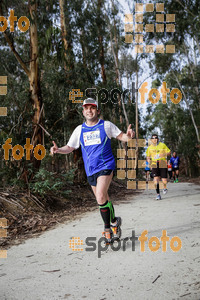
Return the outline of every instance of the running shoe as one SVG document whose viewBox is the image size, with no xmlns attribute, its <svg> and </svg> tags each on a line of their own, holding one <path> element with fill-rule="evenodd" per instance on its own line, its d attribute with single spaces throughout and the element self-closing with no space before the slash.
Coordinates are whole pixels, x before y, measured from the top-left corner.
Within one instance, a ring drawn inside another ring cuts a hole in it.
<svg viewBox="0 0 200 300">
<path fill-rule="evenodd" d="M 178 179 L 176 179 L 176 183 L 178 183 Z"/>
<path fill-rule="evenodd" d="M 121 217 L 116 217 L 116 224 L 114 225 L 111 224 L 111 228 L 113 233 L 113 240 L 118 240 L 121 236 L 121 229 L 120 227 L 122 223 Z"/>
<path fill-rule="evenodd" d="M 176 183 L 176 180 L 174 180 L 174 183 Z"/>
<path fill-rule="evenodd" d="M 165 194 L 169 191 L 167 189 L 163 189 L 163 194 Z"/>
<path fill-rule="evenodd" d="M 102 234 L 105 238 L 105 244 L 107 244 L 107 245 L 112 243 L 113 239 L 113 232 L 111 228 L 110 230 L 106 230 L 103 232 L 102 233 Z"/>
<path fill-rule="evenodd" d="M 161 197 L 159 193 L 156 198 L 156 200 L 161 200 Z"/>
</svg>

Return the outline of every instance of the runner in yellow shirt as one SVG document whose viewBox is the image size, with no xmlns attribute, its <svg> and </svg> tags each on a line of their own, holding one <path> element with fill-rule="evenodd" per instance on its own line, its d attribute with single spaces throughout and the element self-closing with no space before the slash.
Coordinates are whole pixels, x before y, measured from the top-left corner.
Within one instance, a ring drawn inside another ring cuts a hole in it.
<svg viewBox="0 0 200 300">
<path fill-rule="evenodd" d="M 168 193 L 167 192 L 167 157 L 171 152 L 169 148 L 163 143 L 159 142 L 158 137 L 158 135 L 154 134 L 153 134 L 151 138 L 151 143 L 152 143 L 148 148 L 146 152 L 147 160 L 152 168 L 152 174 L 154 178 L 154 183 L 157 194 L 157 196 L 156 200 L 161 200 L 159 185 L 159 181 L 161 177 L 164 186 L 163 193 L 164 194 Z"/>
</svg>

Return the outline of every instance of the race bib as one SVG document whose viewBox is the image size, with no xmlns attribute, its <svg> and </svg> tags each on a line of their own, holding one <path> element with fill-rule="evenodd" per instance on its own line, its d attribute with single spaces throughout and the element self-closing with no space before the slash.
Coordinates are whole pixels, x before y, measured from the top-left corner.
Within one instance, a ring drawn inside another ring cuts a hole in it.
<svg viewBox="0 0 200 300">
<path fill-rule="evenodd" d="M 174 162 L 174 168 L 178 168 L 178 159 L 175 159 Z"/>
<path fill-rule="evenodd" d="M 160 158 L 159 154 L 156 154 L 154 157 L 155 160 Z"/>
<path fill-rule="evenodd" d="M 98 130 L 94 130 L 96 131 L 92 131 L 83 133 L 84 144 L 85 146 L 89 146 L 99 144 L 101 144 L 100 131 Z"/>
</svg>

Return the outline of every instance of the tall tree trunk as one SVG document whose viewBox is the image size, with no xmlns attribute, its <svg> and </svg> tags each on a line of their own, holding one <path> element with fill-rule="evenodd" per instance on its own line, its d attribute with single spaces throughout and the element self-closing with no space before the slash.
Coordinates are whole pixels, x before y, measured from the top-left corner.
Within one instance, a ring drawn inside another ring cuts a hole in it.
<svg viewBox="0 0 200 300">
<path fill-rule="evenodd" d="M 59 0 L 60 12 L 60 16 L 61 28 L 62 38 L 64 45 L 65 52 L 64 54 L 66 59 L 66 52 L 68 48 L 67 35 L 67 31 L 65 18 L 64 11 L 64 0 Z"/>
<path fill-rule="evenodd" d="M 99 59 L 101 67 L 101 74 L 102 80 L 104 85 L 106 85 L 107 80 L 106 77 L 105 68 L 104 63 L 105 65 L 104 52 L 103 39 L 102 35 L 99 35 L 98 38 L 100 51 L 100 55 Z"/>
<path fill-rule="evenodd" d="M 83 29 L 81 29 L 80 37 L 80 41 L 82 52 L 82 54 L 83 66 L 86 71 L 87 68 L 86 55 L 86 51 L 84 43 L 85 33 Z"/>
<path fill-rule="evenodd" d="M 118 56 L 119 48 L 118 44 L 117 31 L 115 17 L 113 18 L 114 26 L 114 37 L 115 49 L 114 51 L 113 43 L 111 44 L 112 48 L 113 46 L 112 51 L 116 52 L 115 53 L 115 64 L 116 78 L 116 82 L 121 85 L 121 79 L 119 69 L 119 61 Z M 114 5 L 115 5 L 113 0 L 111 0 L 112 4 L 112 9 L 114 12 Z M 112 38 L 111 27 L 110 25 L 110 30 L 111 36 Z"/>
<path fill-rule="evenodd" d="M 111 24 L 108 15 L 107 18 L 110 32 L 110 36 L 111 48 L 114 60 L 115 65 L 116 77 L 116 83 L 122 87 L 122 82 L 120 73 L 119 69 L 119 65 L 118 50 L 119 50 L 117 34 L 116 24 L 115 17 L 114 20 L 114 32 L 115 50 L 114 48 L 113 41 Z M 118 102 L 120 106 L 122 105 L 124 116 L 126 121 L 126 125 L 127 127 L 129 126 L 129 122 L 123 98 L 121 102 L 121 97 L 119 97 L 119 101 Z M 112 9 L 114 9 L 114 3 L 112 0 Z M 120 114 L 120 119 L 121 121 L 122 117 Z M 116 48 L 116 53 L 115 51 Z"/>
<path fill-rule="evenodd" d="M 66 17 L 65 14 L 64 4 L 65 4 L 64 0 L 59 0 L 60 12 L 60 18 L 61 26 L 62 38 L 64 46 L 64 58 L 65 56 L 64 66 L 66 73 L 66 81 L 68 86 L 73 84 L 73 80 L 71 76 L 73 72 L 74 66 L 74 57 L 72 45 L 71 40 L 71 30 L 69 17 Z M 77 170 L 75 174 L 74 181 L 75 182 L 82 182 L 85 177 L 85 173 L 84 166 L 80 149 L 78 149 L 73 151 L 73 155 L 74 161 L 77 167 Z M 70 107 L 66 105 L 65 108 L 67 111 L 67 113 L 69 113 Z M 66 165 L 68 166 L 69 165 L 69 161 L 66 157 Z M 63 118 L 64 116 L 64 111 L 63 113 Z M 64 133 L 65 135 L 65 130 Z"/>
<path fill-rule="evenodd" d="M 28 69 L 24 61 L 15 48 L 14 41 L 5 30 L 4 36 L 11 50 L 15 56 L 20 65 L 27 75 L 29 80 L 30 92 L 30 99 L 31 99 L 34 112 L 33 119 L 33 128 L 35 128 L 33 134 L 32 143 L 34 146 L 38 144 L 42 144 L 42 131 L 39 126 L 35 127 L 37 123 L 41 122 L 41 117 L 39 121 L 39 116 L 41 116 L 40 112 L 42 104 L 42 100 L 40 86 L 40 82 L 38 74 L 38 51 L 37 28 L 36 21 L 37 15 L 37 0 L 29 2 L 29 10 L 31 18 L 30 26 L 29 30 L 30 34 L 30 69 Z M 39 169 L 41 162 L 40 160 L 36 160 L 32 154 L 31 160 L 35 169 Z M 2 10 L 1 1 L 0 4 L 0 15 L 4 15 Z"/>
<path fill-rule="evenodd" d="M 173 72 L 175 78 L 180 88 L 184 98 L 185 102 L 190 113 L 191 118 L 195 131 L 197 138 L 198 143 L 200 143 L 200 138 L 198 128 L 194 119 L 193 113 L 191 109 L 186 96 L 184 90 L 183 90 L 179 80 L 175 73 Z M 200 155 L 199 156 L 200 158 Z"/>
<path fill-rule="evenodd" d="M 111 25 L 109 23 L 110 35 L 110 39 L 112 52 L 115 64 L 116 74 L 116 83 L 120 85 L 122 88 L 121 74 L 120 76 L 119 65 L 119 61 L 117 56 L 116 55 L 114 48 L 113 42 L 111 29 Z M 122 104 L 123 111 L 125 118 L 127 127 L 129 126 L 129 122 L 125 106 L 124 102 L 124 98 L 122 102 L 121 100 L 121 97 L 119 97 L 119 101 L 118 102 L 121 107 Z M 120 119 L 121 121 L 122 117 L 120 114 Z"/>
<path fill-rule="evenodd" d="M 70 22 L 69 18 L 65 16 L 65 11 L 64 7 L 65 1 L 63 0 L 59 0 L 60 12 L 61 31 L 62 35 L 62 39 L 64 46 L 64 56 L 65 60 L 64 62 L 64 66 L 66 73 L 67 84 L 72 84 L 72 82 L 70 74 L 74 73 L 72 71 L 74 68 L 74 58 L 72 45 L 71 40 L 71 31 Z"/>
<path fill-rule="evenodd" d="M 101 25 L 99 25 L 98 30 L 98 34 L 99 50 L 99 60 L 101 67 L 101 75 L 104 86 L 105 85 L 107 81 L 106 77 L 105 68 L 104 64 L 105 64 L 104 50 L 103 41 L 103 37 L 101 31 Z M 100 19 L 102 15 L 102 8 L 103 2 L 102 0 L 98 0 L 98 5 L 97 9 L 98 13 L 98 18 Z M 100 22 L 99 22 L 100 24 L 102 23 Z"/>
<path fill-rule="evenodd" d="M 194 82 L 196 85 L 194 88 L 198 101 L 199 106 L 200 105 L 199 90 L 198 91 L 197 81 L 195 77 L 195 76 L 192 64 L 190 60 L 189 54 L 187 49 L 184 43 L 184 48 L 186 56 L 188 60 L 189 66 L 192 76 L 192 78 Z"/>
<path fill-rule="evenodd" d="M 184 167 L 185 175 L 188 176 L 188 162 L 185 156 L 183 158 L 184 163 Z"/>
<path fill-rule="evenodd" d="M 42 105 L 42 100 L 40 86 L 39 78 L 38 57 L 38 48 L 37 25 L 37 1 L 32 1 L 29 5 L 29 9 L 31 18 L 30 31 L 30 73 L 29 77 L 30 91 L 30 96 L 32 103 L 34 111 L 33 122 L 33 126 L 38 123 L 41 122 L 42 116 L 40 112 Z M 41 129 L 38 125 L 35 129 L 34 134 L 32 138 L 32 143 L 34 147 L 38 144 L 42 144 L 42 131 Z M 36 159 L 32 156 L 33 162 L 33 164 L 35 168 L 39 169 L 41 161 Z"/>
<path fill-rule="evenodd" d="M 67 59 L 67 53 L 68 47 L 67 36 L 67 32 L 65 16 L 64 11 L 64 0 L 59 0 L 60 12 L 61 31 L 62 35 L 62 39 L 64 46 L 64 55 L 65 59 L 64 64 L 65 71 L 67 72 L 67 63 L 66 65 Z"/>
<path fill-rule="evenodd" d="M 88 67 L 87 61 L 87 57 L 86 56 L 88 51 L 87 50 L 87 45 L 85 43 L 85 30 L 83 29 L 81 29 L 80 36 L 80 42 L 82 51 L 82 55 L 83 67 L 86 72 L 87 78 L 88 83 L 93 84 L 94 84 L 94 81 L 90 73 L 90 71 Z"/>
<path fill-rule="evenodd" d="M 191 167 L 190 163 L 190 159 L 191 158 L 187 157 L 188 165 L 188 172 L 190 179 L 192 176 Z"/>
</svg>

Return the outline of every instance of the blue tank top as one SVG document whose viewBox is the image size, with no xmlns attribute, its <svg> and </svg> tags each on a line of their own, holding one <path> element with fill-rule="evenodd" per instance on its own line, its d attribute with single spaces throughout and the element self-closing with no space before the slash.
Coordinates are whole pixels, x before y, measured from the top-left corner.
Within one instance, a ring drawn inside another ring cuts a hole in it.
<svg viewBox="0 0 200 300">
<path fill-rule="evenodd" d="M 106 134 L 104 127 L 104 120 L 99 120 L 99 122 L 93 126 L 87 126 L 86 123 L 83 123 L 80 137 L 80 141 L 82 153 L 85 169 L 87 176 L 90 176 L 100 171 L 108 169 L 115 170 L 115 162 L 111 147 L 111 141 Z"/>
<path fill-rule="evenodd" d="M 146 171 L 150 171 L 149 162 L 146 161 L 145 168 Z"/>
<path fill-rule="evenodd" d="M 178 156 L 177 157 L 173 157 L 173 155 L 170 160 L 170 164 L 171 163 L 173 168 L 175 168 L 179 167 L 180 160 Z"/>
</svg>

